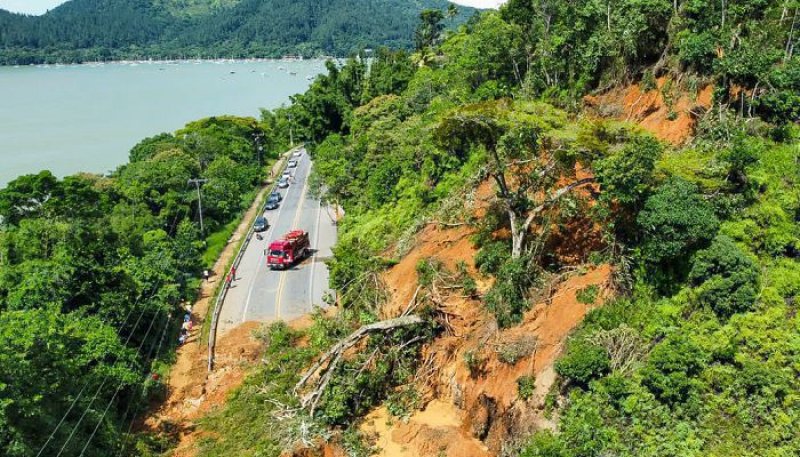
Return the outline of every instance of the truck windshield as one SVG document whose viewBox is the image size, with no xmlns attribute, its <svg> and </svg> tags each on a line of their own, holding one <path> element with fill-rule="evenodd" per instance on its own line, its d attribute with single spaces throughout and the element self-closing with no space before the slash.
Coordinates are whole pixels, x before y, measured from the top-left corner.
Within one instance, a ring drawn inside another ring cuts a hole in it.
<svg viewBox="0 0 800 457">
<path fill-rule="evenodd" d="M 276 257 L 282 257 L 284 256 L 284 252 L 279 250 L 272 250 L 270 253 L 271 256 Z"/>
</svg>

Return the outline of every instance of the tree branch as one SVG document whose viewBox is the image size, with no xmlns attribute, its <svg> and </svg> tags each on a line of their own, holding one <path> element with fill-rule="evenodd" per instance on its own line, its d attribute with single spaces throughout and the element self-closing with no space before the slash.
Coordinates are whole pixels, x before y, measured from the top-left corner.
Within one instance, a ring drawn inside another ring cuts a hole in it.
<svg viewBox="0 0 800 457">
<path fill-rule="evenodd" d="M 306 386 L 312 378 L 317 377 L 318 379 L 311 391 L 300 398 L 302 408 L 310 407 L 312 415 L 326 388 L 330 382 L 337 367 L 346 351 L 357 344 L 370 333 L 390 331 L 397 328 L 420 324 L 425 321 L 417 315 L 405 315 L 397 318 L 386 320 L 363 326 L 336 344 L 319 358 L 303 375 L 294 388 L 295 395 L 299 395 L 300 390 Z"/>
<path fill-rule="evenodd" d="M 527 232 L 535 217 L 540 213 L 551 206 L 566 194 L 577 188 L 587 184 L 595 182 L 595 177 L 590 177 L 588 178 L 584 178 L 564 187 L 561 188 L 550 194 L 550 195 L 546 201 L 532 210 L 527 217 L 521 228 L 525 232 Z"/>
</svg>

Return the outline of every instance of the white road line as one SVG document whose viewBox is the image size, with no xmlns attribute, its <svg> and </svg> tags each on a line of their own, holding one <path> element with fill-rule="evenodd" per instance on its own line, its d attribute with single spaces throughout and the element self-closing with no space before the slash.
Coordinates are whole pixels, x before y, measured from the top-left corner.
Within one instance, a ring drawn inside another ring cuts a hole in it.
<svg viewBox="0 0 800 457">
<path fill-rule="evenodd" d="M 264 257 L 264 250 L 262 249 L 258 262 L 255 273 L 251 281 L 242 316 L 242 323 L 246 322 L 247 312 L 251 298 L 260 270 L 262 261 Z M 281 215 L 284 205 L 280 204 L 276 217 L 265 234 L 268 241 Z M 287 191 L 283 199 L 286 200 L 292 189 L 291 186 Z M 264 214 L 262 208 L 262 215 Z"/>
<path fill-rule="evenodd" d="M 299 199 L 296 212 L 295 217 L 289 230 L 293 230 L 295 229 L 302 214 L 302 208 L 308 188 L 309 180 L 313 163 L 309 163 L 308 171 L 304 183 L 302 192 Z M 282 271 L 277 293 L 275 310 L 277 319 L 280 319 L 281 315 L 281 304 L 283 289 L 287 273 L 290 270 L 287 268 Z"/>
<path fill-rule="evenodd" d="M 319 251 L 317 248 L 319 247 L 319 233 L 320 219 L 322 208 L 322 202 L 323 201 L 319 200 L 315 229 L 314 255 L 312 256 L 310 269 L 309 288 L 309 297 L 308 301 L 309 307 L 309 311 L 313 310 L 314 291 L 313 287 L 314 281 L 314 274 L 316 259 L 317 255 Z"/>
</svg>

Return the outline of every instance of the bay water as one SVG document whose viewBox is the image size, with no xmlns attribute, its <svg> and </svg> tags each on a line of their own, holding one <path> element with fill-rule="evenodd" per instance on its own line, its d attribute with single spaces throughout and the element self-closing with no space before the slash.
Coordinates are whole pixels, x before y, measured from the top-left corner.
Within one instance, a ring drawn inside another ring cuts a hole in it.
<svg viewBox="0 0 800 457">
<path fill-rule="evenodd" d="M 127 161 L 130 149 L 142 139 L 163 132 L 173 132 L 193 120 L 218 115 L 260 116 L 260 108 L 272 109 L 289 102 L 289 96 L 305 91 L 314 76 L 325 70 L 322 60 L 271 60 L 267 61 L 218 61 L 142 62 L 49 66 L 0 67 L 0 189 L 17 176 L 47 169 L 61 177 L 79 172 L 106 173 Z"/>
</svg>

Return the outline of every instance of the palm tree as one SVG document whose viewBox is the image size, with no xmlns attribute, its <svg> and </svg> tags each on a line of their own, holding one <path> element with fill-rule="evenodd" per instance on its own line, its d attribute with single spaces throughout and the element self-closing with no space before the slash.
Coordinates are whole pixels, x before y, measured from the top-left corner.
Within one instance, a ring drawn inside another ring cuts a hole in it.
<svg viewBox="0 0 800 457">
<path fill-rule="evenodd" d="M 450 2 L 447 9 L 446 16 L 450 21 L 452 26 L 454 19 L 458 14 L 459 13 L 458 9 L 455 4 L 451 3 Z"/>
</svg>

